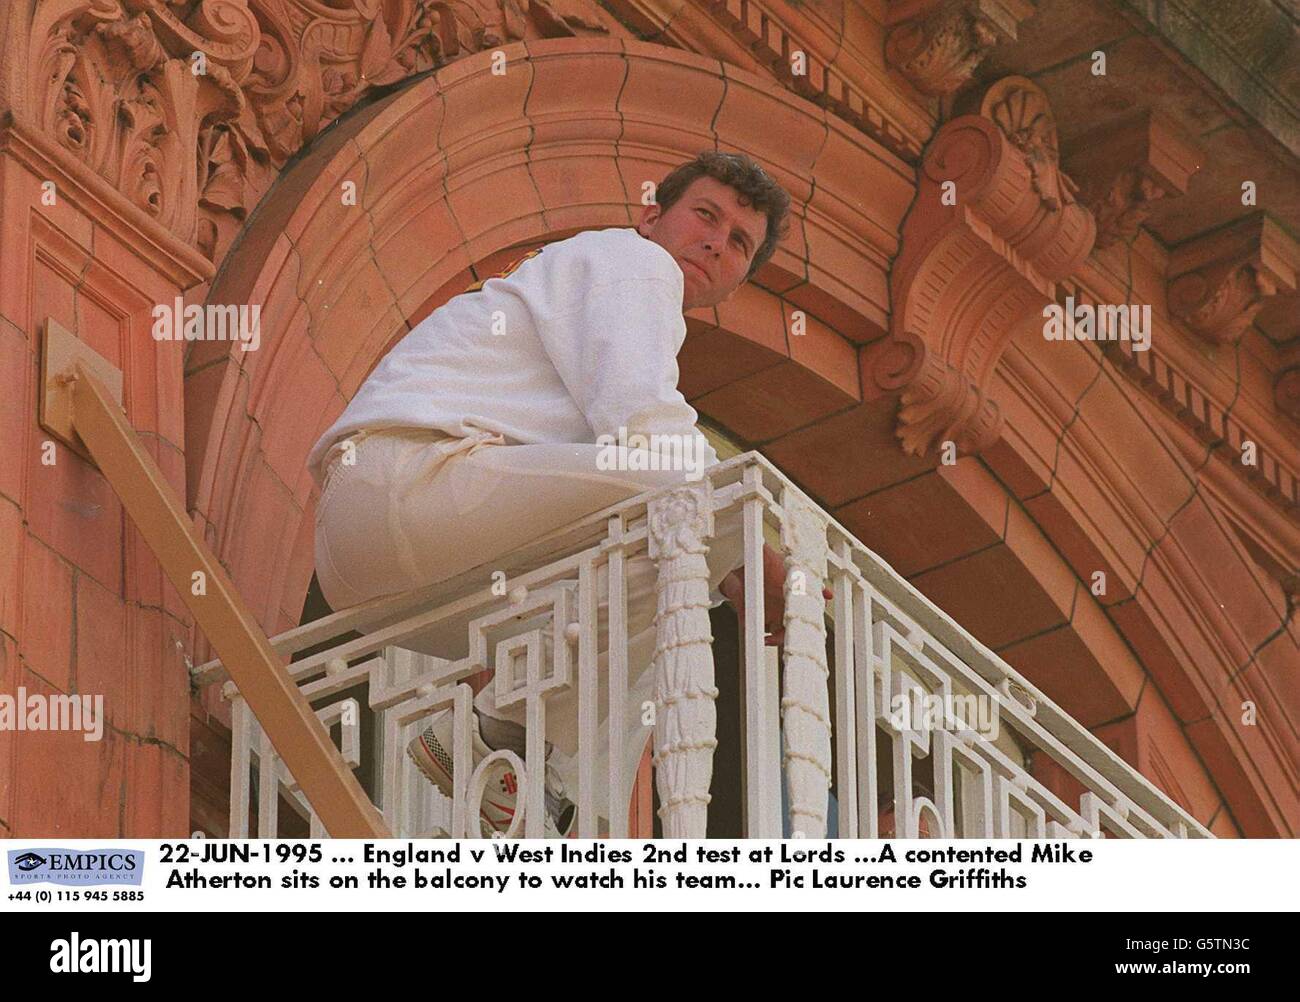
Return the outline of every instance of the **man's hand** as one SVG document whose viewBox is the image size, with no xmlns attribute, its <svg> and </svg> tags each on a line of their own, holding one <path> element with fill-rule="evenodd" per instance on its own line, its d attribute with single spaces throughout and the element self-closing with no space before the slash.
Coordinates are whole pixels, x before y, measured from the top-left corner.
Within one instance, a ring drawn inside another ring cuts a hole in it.
<svg viewBox="0 0 1300 1002">
<path fill-rule="evenodd" d="M 764 631 L 767 636 L 766 644 L 770 646 L 782 643 L 784 639 L 784 603 L 785 563 L 781 554 L 765 543 L 763 550 L 764 610 Z M 719 585 L 719 590 L 736 611 L 743 631 L 745 619 L 745 596 L 743 568 L 732 571 Z M 823 588 L 823 597 L 829 601 L 835 596 L 829 588 Z"/>
</svg>

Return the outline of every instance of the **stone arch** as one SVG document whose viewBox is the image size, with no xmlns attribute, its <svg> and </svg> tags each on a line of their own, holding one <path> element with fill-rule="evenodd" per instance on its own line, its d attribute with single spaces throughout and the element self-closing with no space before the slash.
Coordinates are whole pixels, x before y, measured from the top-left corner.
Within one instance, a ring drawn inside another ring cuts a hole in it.
<svg viewBox="0 0 1300 1002">
<path fill-rule="evenodd" d="M 440 303 L 529 246 L 592 227 L 633 225 L 644 181 L 653 181 L 703 148 L 743 149 L 771 168 L 790 192 L 795 209 L 791 237 L 740 296 L 691 320 L 698 337 L 748 346 L 755 368 L 779 369 L 784 383 L 800 390 L 784 404 L 795 425 L 818 419 L 828 386 L 847 406 L 860 398 L 855 346 L 882 334 L 887 315 L 886 275 L 911 189 L 907 165 L 864 134 L 770 81 L 713 60 L 636 41 L 584 39 L 540 40 L 505 46 L 506 74 L 493 75 L 491 52 L 463 58 L 340 120 L 284 171 L 231 249 L 209 292 L 209 302 L 260 304 L 264 343 L 246 354 L 217 342 L 196 342 L 186 372 L 189 505 L 264 627 L 272 633 L 295 624 L 311 574 L 311 480 L 303 464 L 307 451 L 393 340 Z M 785 330 L 786 313 L 804 310 L 808 334 L 792 348 Z"/>
<path fill-rule="evenodd" d="M 1028 517 L 1011 544 L 1015 506 L 983 465 L 965 460 L 957 472 L 937 469 L 932 458 L 902 455 L 892 432 L 897 395 L 880 384 L 864 346 L 878 341 L 889 326 L 889 271 L 914 189 L 912 168 L 838 118 L 753 74 L 699 56 L 632 41 L 559 39 L 506 46 L 508 73 L 495 77 L 490 52 L 462 59 L 337 122 L 285 171 L 246 227 L 210 289 L 210 302 L 261 304 L 264 344 L 243 356 L 214 342 L 197 343 L 186 373 L 188 504 L 264 627 L 273 634 L 296 624 L 311 574 L 313 485 L 303 463 L 308 450 L 393 339 L 443 301 L 530 246 L 588 228 L 632 225 L 642 186 L 705 147 L 741 149 L 769 165 L 792 194 L 795 218 L 790 239 L 733 301 L 689 318 L 691 336 L 680 360 L 684 390 L 700 412 L 764 450 L 833 508 L 865 493 L 880 467 L 935 486 L 942 511 L 988 525 L 1010 562 L 1048 594 L 1066 566 Z M 1096 662 L 1116 633 L 1105 623 L 1088 641 Z M 795 311 L 802 311 L 806 334 L 791 337 Z M 1071 625 L 1078 583 L 1068 583 Z M 355 185 L 356 205 L 343 197 Z"/>
<path fill-rule="evenodd" d="M 1022 439 L 1017 458 L 1002 444 L 985 455 L 990 467 L 1002 477 L 1081 583 L 1098 570 L 1105 574 L 1106 594 L 1089 598 L 1108 626 L 1140 662 L 1164 698 L 1159 723 L 1136 719 L 1147 760 L 1161 759 L 1167 750 L 1155 747 L 1181 733 L 1211 776 L 1244 835 L 1288 833 L 1296 802 L 1294 763 L 1300 758 L 1300 744 L 1285 722 L 1297 703 L 1293 668 L 1299 663 L 1290 607 L 1281 584 L 1253 559 L 1232 528 L 1214 492 L 1205 488 L 1222 461 L 1214 456 L 1219 442 L 1184 434 L 1172 418 L 1162 415 L 1114 363 L 1114 353 L 1076 342 L 1072 351 L 1053 350 L 1040 336 L 1027 338 L 1006 358 L 1006 370 L 1021 384 L 1020 400 L 1002 399 L 1021 430 L 1043 419 L 1028 412 L 1051 395 L 1071 414 L 1058 424 L 1056 454 L 1046 481 L 1025 464 L 1036 450 Z M 1242 708 L 1248 703 L 1259 708 L 1259 724 L 1244 722 Z"/>
</svg>

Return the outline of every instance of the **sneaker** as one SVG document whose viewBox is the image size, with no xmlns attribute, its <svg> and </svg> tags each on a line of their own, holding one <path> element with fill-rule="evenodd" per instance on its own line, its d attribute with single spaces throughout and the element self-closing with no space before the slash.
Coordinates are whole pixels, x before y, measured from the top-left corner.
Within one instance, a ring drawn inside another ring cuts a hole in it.
<svg viewBox="0 0 1300 1002">
<path fill-rule="evenodd" d="M 408 744 L 407 753 L 418 769 L 448 798 L 452 797 L 452 758 L 453 712 L 448 710 L 436 716 L 428 727 Z M 519 782 L 514 769 L 507 761 L 497 760 L 489 769 L 480 811 L 481 830 L 484 837 L 507 831 L 515 815 Z M 564 785 L 548 759 L 545 768 L 544 802 L 546 806 L 545 837 L 567 837 L 573 829 L 576 816 L 576 806 L 566 798 Z M 471 713 L 472 770 L 493 751 L 480 736 L 478 713 Z"/>
</svg>

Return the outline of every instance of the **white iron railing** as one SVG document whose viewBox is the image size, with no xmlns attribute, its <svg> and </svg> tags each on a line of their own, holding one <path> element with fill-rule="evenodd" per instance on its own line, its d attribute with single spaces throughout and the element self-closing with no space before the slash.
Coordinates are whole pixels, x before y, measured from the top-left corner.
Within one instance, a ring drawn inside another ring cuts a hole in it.
<svg viewBox="0 0 1300 1002">
<path fill-rule="evenodd" d="M 707 549 L 717 519 L 730 511 L 743 525 L 748 610 L 762 609 L 764 527 L 777 530 L 787 566 L 784 659 L 778 685 L 774 648 L 765 647 L 760 615 L 746 616 L 741 655 L 744 832 L 752 837 L 876 837 L 890 812 L 899 837 L 1212 837 L 1209 832 L 867 549 L 756 452 L 714 466 L 698 481 L 638 496 L 577 522 L 492 565 L 507 575 L 509 591 L 491 587 L 485 567 L 417 591 L 375 600 L 287 632 L 272 641 L 284 655 L 319 646 L 354 629 L 364 634 L 299 659 L 287 668 L 326 725 L 339 728 L 345 760 L 356 767 L 368 753 L 373 764 L 372 795 L 395 835 L 479 837 L 477 818 L 487 761 L 471 773 L 469 676 L 493 667 L 497 706 L 523 702 L 529 723 L 525 761 L 505 751 L 523 785 L 511 835 L 543 835 L 542 773 L 547 702 L 563 689 L 578 687 L 578 750 L 569 772 L 580 837 L 627 837 L 631 778 L 625 755 L 603 751 L 637 747 L 643 721 L 653 720 L 655 776 L 665 837 L 704 837 L 716 739 Z M 276 837 L 281 796 L 323 836 L 321 826 L 232 683 L 224 690 L 233 703 L 231 837 L 248 837 L 252 810 L 258 837 Z M 653 705 L 628 704 L 639 666 L 628 659 L 627 564 L 648 554 L 657 564 Z M 431 716 L 448 707 L 454 711 L 454 794 L 449 803 L 417 771 L 404 752 Z M 1029 771 L 1029 756 L 1043 755 L 1083 787 L 1078 803 L 1066 803 Z M 403 649 L 438 633 L 468 638 L 467 656 L 449 659 Z M 363 751 L 359 703 L 344 693 L 362 685 L 375 727 Z M 1000 739 L 975 725 L 973 697 L 1004 730 Z M 598 705 L 598 657 L 607 650 L 608 705 Z M 225 679 L 219 661 L 195 669 L 200 684 Z M 925 699 L 943 715 L 900 713 Z M 837 832 L 827 832 L 828 792 L 837 810 Z M 829 607 L 820 590 L 823 579 L 834 592 Z M 828 659 L 827 614 L 833 625 Z"/>
</svg>

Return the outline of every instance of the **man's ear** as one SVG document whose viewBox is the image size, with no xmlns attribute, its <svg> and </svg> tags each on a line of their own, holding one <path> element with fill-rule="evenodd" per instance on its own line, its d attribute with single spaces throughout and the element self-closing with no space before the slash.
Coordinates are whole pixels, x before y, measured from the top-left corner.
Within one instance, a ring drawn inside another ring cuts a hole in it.
<svg viewBox="0 0 1300 1002">
<path fill-rule="evenodd" d="M 656 202 L 643 207 L 640 221 L 638 222 L 637 228 L 643 237 L 647 235 L 644 231 L 645 227 L 653 226 L 661 213 L 661 207 Z"/>
</svg>

